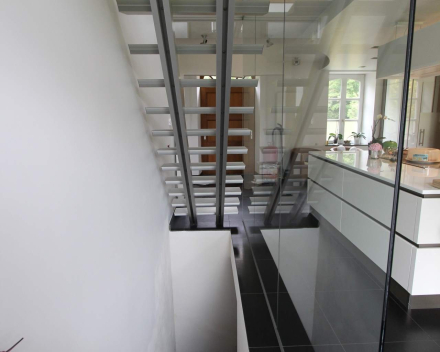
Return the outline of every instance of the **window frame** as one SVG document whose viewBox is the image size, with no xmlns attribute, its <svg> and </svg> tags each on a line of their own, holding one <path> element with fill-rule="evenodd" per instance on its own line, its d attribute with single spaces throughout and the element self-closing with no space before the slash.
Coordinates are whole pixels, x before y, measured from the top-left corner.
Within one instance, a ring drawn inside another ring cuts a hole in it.
<svg viewBox="0 0 440 352">
<path fill-rule="evenodd" d="M 327 114 L 327 122 L 338 122 L 338 134 L 342 134 L 344 140 L 345 126 L 345 121 L 358 121 L 358 127 L 356 133 L 358 133 L 362 130 L 363 110 L 363 106 L 365 83 L 365 75 L 361 74 L 334 74 L 330 73 L 329 78 L 329 82 L 336 79 L 341 79 L 341 94 L 340 98 L 332 98 L 328 97 L 328 102 L 333 101 L 339 101 L 339 119 L 329 119 Z M 349 79 L 356 80 L 360 82 L 359 98 L 346 98 L 347 83 Z M 352 100 L 359 101 L 359 112 L 358 119 L 346 119 L 346 105 L 347 101 L 354 101 Z M 334 131 L 329 131 L 326 127 L 327 131 L 327 137 Z"/>
</svg>

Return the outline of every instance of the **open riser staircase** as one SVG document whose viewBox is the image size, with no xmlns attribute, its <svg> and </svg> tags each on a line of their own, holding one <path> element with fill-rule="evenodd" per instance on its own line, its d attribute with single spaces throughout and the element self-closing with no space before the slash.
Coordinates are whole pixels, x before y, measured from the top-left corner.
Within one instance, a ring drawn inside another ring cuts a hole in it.
<svg viewBox="0 0 440 352">
<path fill-rule="evenodd" d="M 257 87 L 258 79 L 231 79 L 232 54 L 249 55 L 258 55 L 263 53 L 263 44 L 233 44 L 234 16 L 239 15 L 257 16 L 267 14 L 269 9 L 269 0 L 263 0 L 244 2 L 225 0 L 197 2 L 192 1 L 181 2 L 165 0 L 117 0 L 119 11 L 128 15 L 148 14 L 153 16 L 158 44 L 128 44 L 130 55 L 160 55 L 164 79 L 151 79 L 144 77 L 138 79 L 139 88 L 166 88 L 169 106 L 145 107 L 146 115 L 164 115 L 165 119 L 171 118 L 172 128 L 151 131 L 154 138 L 174 137 L 174 147 L 156 149 L 159 156 L 174 156 L 175 163 L 162 163 L 161 169 L 165 172 L 174 172 L 176 176 L 169 176 L 165 178 L 175 216 L 189 216 L 191 224 L 195 224 L 199 215 L 216 215 L 218 224 L 223 222 L 223 216 L 229 214 L 237 214 L 242 192 L 243 175 L 226 175 L 227 171 L 245 171 L 244 162 L 226 162 L 227 155 L 249 153 L 245 146 L 227 146 L 228 136 L 252 136 L 252 130 L 245 128 L 229 128 L 229 114 L 254 114 L 254 107 L 229 107 L 231 87 Z M 217 30 L 217 44 L 185 45 L 176 45 L 172 25 L 172 16 L 179 15 L 216 16 Z M 179 76 L 177 55 L 216 55 L 216 79 L 185 79 Z M 184 106 L 182 93 L 184 87 L 216 87 L 216 107 Z M 193 115 L 216 114 L 216 129 L 187 129 L 185 116 L 189 114 Z M 188 147 L 188 137 L 199 137 L 216 136 L 216 147 Z M 216 162 L 189 162 L 192 155 L 216 155 Z M 204 171 L 215 171 L 215 175 L 198 175 Z"/>
</svg>

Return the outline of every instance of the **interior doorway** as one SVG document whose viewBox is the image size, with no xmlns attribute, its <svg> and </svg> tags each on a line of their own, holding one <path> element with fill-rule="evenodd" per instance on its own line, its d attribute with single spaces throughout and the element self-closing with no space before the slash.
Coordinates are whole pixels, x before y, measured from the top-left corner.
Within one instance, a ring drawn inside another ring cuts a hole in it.
<svg viewBox="0 0 440 352">
<path fill-rule="evenodd" d="M 201 87 L 200 92 L 200 102 L 202 107 L 216 107 L 216 87 Z M 231 88 L 230 107 L 243 107 L 243 88 Z M 201 129 L 216 129 L 216 114 L 201 114 Z M 229 114 L 229 128 L 243 128 L 243 114 Z M 201 147 L 216 147 L 216 136 L 201 136 Z M 228 146 L 243 146 L 243 136 L 228 136 Z M 239 154 L 235 154 L 233 155 L 227 155 L 227 162 L 243 162 L 243 155 Z M 216 162 L 216 155 L 202 155 L 201 160 L 203 162 Z M 226 173 L 231 174 L 239 175 L 243 173 L 243 171 L 237 170 L 231 170 Z M 215 175 L 217 171 L 213 171 L 203 171 L 201 175 Z"/>
</svg>

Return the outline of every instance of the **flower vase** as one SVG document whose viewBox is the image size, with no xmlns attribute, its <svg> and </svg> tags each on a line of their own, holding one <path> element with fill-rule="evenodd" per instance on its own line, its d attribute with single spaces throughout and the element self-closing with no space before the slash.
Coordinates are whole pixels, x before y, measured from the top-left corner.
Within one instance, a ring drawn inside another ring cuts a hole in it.
<svg viewBox="0 0 440 352">
<path fill-rule="evenodd" d="M 356 138 L 355 136 L 354 140 L 354 144 L 356 145 L 360 145 L 361 143 L 361 138 Z"/>
<path fill-rule="evenodd" d="M 370 158 L 373 159 L 379 159 L 379 151 L 372 151 L 371 149 L 370 154 Z"/>
</svg>

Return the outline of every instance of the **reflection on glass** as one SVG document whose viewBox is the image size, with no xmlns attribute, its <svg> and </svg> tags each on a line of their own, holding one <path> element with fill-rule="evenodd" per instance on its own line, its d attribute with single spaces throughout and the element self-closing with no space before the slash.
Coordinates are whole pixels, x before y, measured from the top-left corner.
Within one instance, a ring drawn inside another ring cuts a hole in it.
<svg viewBox="0 0 440 352">
<path fill-rule="evenodd" d="M 329 83 L 329 95 L 328 93 L 329 98 L 340 98 L 341 96 L 341 79 L 331 79 Z"/>
<path fill-rule="evenodd" d="M 339 119 L 340 113 L 340 104 L 339 100 L 335 101 L 329 100 L 328 105 L 328 114 L 327 118 L 330 119 Z"/>
<path fill-rule="evenodd" d="M 346 97 L 349 98 L 360 98 L 360 81 L 352 79 L 348 79 L 347 82 L 346 93 Z"/>
<path fill-rule="evenodd" d="M 346 118 L 351 120 L 360 118 L 359 117 L 359 101 L 357 100 L 350 100 L 346 101 Z"/>
<path fill-rule="evenodd" d="M 388 152 L 397 141 L 403 86 L 403 70 L 405 59 L 405 32 L 401 27 L 407 23 L 409 1 L 334 1 L 296 1 L 288 10 L 282 5 L 272 6 L 272 13 L 243 20 L 243 32 L 238 39 L 244 43 L 264 45 L 263 53 L 252 58 L 242 57 L 243 75 L 255 77 L 259 80 L 255 93 L 255 113 L 248 125 L 254 129 L 254 148 L 245 160 L 253 165 L 246 168 L 243 201 L 243 216 L 249 239 L 283 346 L 333 345 L 338 350 L 355 351 L 360 344 L 368 351 L 378 350 L 382 312 L 384 280 L 387 262 L 395 170 L 394 160 L 371 159 L 366 143 L 379 142 Z M 424 101 L 423 92 L 426 87 L 435 95 L 435 80 L 424 82 L 415 76 L 410 88 L 414 92 L 409 102 L 408 146 L 421 141 L 420 123 L 429 124 L 428 100 Z M 403 258 L 395 267 L 392 292 L 395 300 L 410 295 L 411 243 L 401 236 L 395 258 Z M 403 322 L 398 332 L 389 338 L 395 342 L 404 340 L 415 326 L 394 300 L 390 310 Z M 427 183 L 412 172 L 403 180 L 412 191 L 401 198 L 416 196 L 409 183 L 416 182 L 421 187 Z M 326 145 L 330 133 L 335 135 L 344 146 Z M 355 141 L 353 134 L 366 137 Z M 408 228 L 400 224 L 402 233 Z"/>
</svg>

